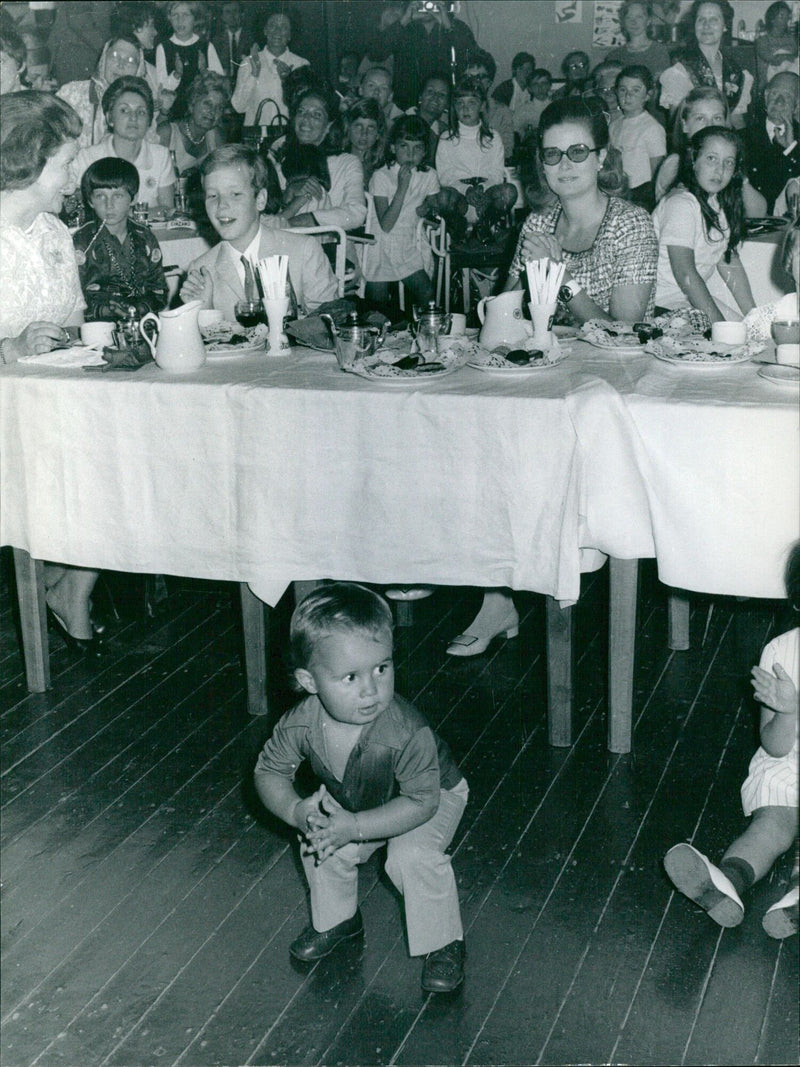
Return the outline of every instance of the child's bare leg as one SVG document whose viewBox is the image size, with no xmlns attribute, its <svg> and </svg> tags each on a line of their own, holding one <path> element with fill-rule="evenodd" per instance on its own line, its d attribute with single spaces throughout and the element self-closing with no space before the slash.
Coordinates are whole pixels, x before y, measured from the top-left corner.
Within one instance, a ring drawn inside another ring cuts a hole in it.
<svg viewBox="0 0 800 1067">
<path fill-rule="evenodd" d="M 798 834 L 798 809 L 784 806 L 766 806 L 757 809 L 753 812 L 749 826 L 727 849 L 720 863 L 720 868 L 732 882 L 740 894 L 766 875 L 778 858 L 792 846 Z"/>
</svg>

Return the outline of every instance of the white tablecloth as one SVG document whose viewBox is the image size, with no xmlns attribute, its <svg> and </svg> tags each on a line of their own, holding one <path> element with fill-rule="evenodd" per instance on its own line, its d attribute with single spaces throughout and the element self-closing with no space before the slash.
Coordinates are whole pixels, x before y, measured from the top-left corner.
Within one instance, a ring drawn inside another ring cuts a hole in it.
<svg viewBox="0 0 800 1067">
<path fill-rule="evenodd" d="M 531 374 L 492 375 L 469 368 L 421 386 L 385 386 L 340 373 L 332 356 L 300 351 L 274 362 L 262 356 L 216 359 L 191 376 L 167 376 L 153 365 L 129 376 L 18 366 L 0 368 L 0 540 L 42 558 L 95 567 L 245 581 L 272 604 L 290 581 L 328 576 L 365 581 L 511 586 L 574 601 L 579 593 L 582 546 L 628 559 L 657 553 L 661 577 L 671 585 L 711 592 L 780 597 L 783 557 L 798 531 L 798 391 L 764 382 L 753 363 L 713 370 L 671 367 L 644 356 L 612 356 L 578 343 L 560 367 Z"/>
</svg>

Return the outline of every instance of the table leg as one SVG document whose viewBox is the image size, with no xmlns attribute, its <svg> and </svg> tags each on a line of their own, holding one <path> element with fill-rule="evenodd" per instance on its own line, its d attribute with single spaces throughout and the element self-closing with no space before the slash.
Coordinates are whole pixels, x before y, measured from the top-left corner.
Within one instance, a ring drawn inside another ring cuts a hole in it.
<svg viewBox="0 0 800 1067">
<path fill-rule="evenodd" d="M 668 647 L 673 650 L 688 650 L 690 646 L 690 604 L 689 597 L 683 592 L 672 591 L 668 598 Z"/>
<path fill-rule="evenodd" d="M 573 662 L 573 644 L 574 616 L 572 607 L 561 608 L 556 600 L 550 596 L 546 596 L 546 626 L 548 697 L 548 738 L 551 745 L 557 747 L 569 747 L 572 742 Z"/>
<path fill-rule="evenodd" d="M 245 652 L 248 710 L 251 715 L 264 715 L 268 713 L 266 656 L 267 652 L 267 619 L 265 613 L 266 606 L 251 590 L 247 583 L 240 583 L 240 592 Z"/>
<path fill-rule="evenodd" d="M 49 644 L 47 628 L 43 561 L 34 559 L 25 550 L 13 548 L 22 639 L 28 691 L 44 692 L 50 685 Z"/>
<path fill-rule="evenodd" d="M 638 559 L 623 560 L 610 558 L 609 675 L 609 702 L 608 747 L 611 752 L 626 753 L 631 750 L 633 679 L 638 579 Z"/>
</svg>

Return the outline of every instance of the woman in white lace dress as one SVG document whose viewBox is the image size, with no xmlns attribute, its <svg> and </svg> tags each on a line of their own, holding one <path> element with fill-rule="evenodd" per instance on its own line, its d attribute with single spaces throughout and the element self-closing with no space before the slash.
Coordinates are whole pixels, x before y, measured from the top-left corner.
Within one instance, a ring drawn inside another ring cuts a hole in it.
<svg viewBox="0 0 800 1067">
<path fill-rule="evenodd" d="M 82 323 L 84 304 L 70 233 L 57 217 L 65 196 L 75 189 L 74 164 L 82 122 L 68 104 L 47 93 L 31 90 L 0 96 L 0 338 L 0 363 L 9 363 L 65 345 L 69 337 L 65 327 Z M 45 566 L 46 599 L 55 624 L 68 646 L 89 654 L 97 651 L 90 616 L 90 596 L 97 577 L 97 571 L 51 564 Z"/>
</svg>

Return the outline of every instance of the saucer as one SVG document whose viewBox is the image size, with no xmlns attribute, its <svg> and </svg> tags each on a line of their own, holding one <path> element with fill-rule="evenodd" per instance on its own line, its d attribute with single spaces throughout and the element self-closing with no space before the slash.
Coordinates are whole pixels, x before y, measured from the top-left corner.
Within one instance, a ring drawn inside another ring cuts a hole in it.
<svg viewBox="0 0 800 1067">
<path fill-rule="evenodd" d="M 800 383 L 800 367 L 796 367 L 782 364 L 770 364 L 759 367 L 758 375 L 767 380 L 779 385 L 796 385 Z"/>
</svg>

